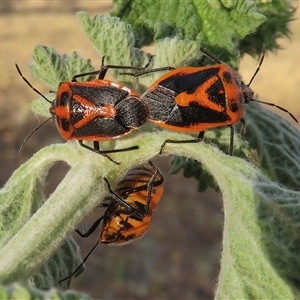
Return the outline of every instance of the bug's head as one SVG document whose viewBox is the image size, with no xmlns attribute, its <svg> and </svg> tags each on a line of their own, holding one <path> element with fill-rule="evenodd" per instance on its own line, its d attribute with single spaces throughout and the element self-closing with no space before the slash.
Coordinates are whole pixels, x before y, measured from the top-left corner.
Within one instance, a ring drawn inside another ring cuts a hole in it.
<svg viewBox="0 0 300 300">
<path fill-rule="evenodd" d="M 71 122 L 71 111 L 70 107 L 72 99 L 72 91 L 70 87 L 70 82 L 61 82 L 58 87 L 55 98 L 51 104 L 49 111 L 56 126 L 61 136 L 67 140 L 72 139 L 72 135 L 74 128 Z M 72 115 L 75 116 L 75 114 Z"/>
<path fill-rule="evenodd" d="M 243 92 L 245 99 L 245 103 L 254 102 L 256 102 L 264 104 L 275 107 L 287 113 L 298 123 L 298 121 L 293 114 L 292 114 L 287 110 L 284 108 L 273 103 L 262 101 L 252 98 L 254 97 L 254 93 L 250 87 L 251 84 L 259 71 L 264 59 L 265 53 L 265 44 L 263 44 L 262 55 L 260 59 L 259 64 L 251 79 L 248 84 L 248 85 L 243 84 Z"/>
<path fill-rule="evenodd" d="M 252 98 L 253 100 L 254 94 L 253 90 L 248 86 L 250 85 L 247 85 L 243 82 L 241 82 L 242 93 L 243 95 L 244 103 L 247 104 L 251 101 Z"/>
</svg>

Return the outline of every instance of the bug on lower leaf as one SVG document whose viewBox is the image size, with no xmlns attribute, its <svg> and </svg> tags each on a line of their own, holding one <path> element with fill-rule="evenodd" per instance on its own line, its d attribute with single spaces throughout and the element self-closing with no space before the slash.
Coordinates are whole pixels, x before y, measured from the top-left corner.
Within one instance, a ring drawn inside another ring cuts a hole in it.
<svg viewBox="0 0 300 300">
<path fill-rule="evenodd" d="M 121 73 L 134 76 L 139 76 L 153 72 L 164 71 L 169 71 L 158 79 L 141 95 L 141 99 L 145 102 L 149 110 L 149 120 L 161 127 L 175 131 L 189 133 L 198 132 L 198 138 L 187 140 L 165 140 L 160 149 L 160 155 L 166 143 L 198 143 L 203 139 L 205 131 L 209 129 L 224 126 L 230 127 L 231 131 L 229 153 L 233 154 L 234 129 L 233 124 L 237 123 L 241 121 L 244 129 L 245 123 L 243 117 L 245 110 L 245 105 L 252 101 L 273 106 L 288 113 L 297 123 L 299 121 L 287 110 L 275 104 L 254 99 L 254 93 L 250 87 L 250 85 L 257 74 L 263 62 L 265 49 L 256 70 L 249 83 L 245 84 L 236 72 L 226 64 L 223 63 L 205 49 L 201 47 L 201 52 L 213 61 L 215 65 L 196 67 L 183 67 L 179 68 L 165 67 L 148 70 L 144 70 L 134 73 Z"/>
<path fill-rule="evenodd" d="M 61 82 L 56 93 L 56 98 L 52 101 L 49 100 L 36 89 L 31 84 L 22 74 L 17 64 L 16 67 L 20 75 L 27 84 L 38 94 L 51 104 L 49 111 L 52 117 L 48 119 L 29 134 L 22 144 L 18 155 L 20 155 L 26 142 L 35 131 L 45 124 L 48 120 L 53 119 L 60 134 L 65 140 L 77 140 L 82 147 L 105 156 L 113 162 L 119 164 L 106 154 L 138 149 L 138 145 L 122 149 L 100 150 L 100 142 L 119 138 L 142 126 L 147 121 L 148 115 L 148 109 L 138 93 L 122 84 L 103 79 L 109 69 L 122 69 L 139 70 L 145 68 L 139 68 L 128 66 L 104 65 L 104 58 L 103 56 L 101 70 L 75 75 L 70 82 Z M 98 74 L 98 78 L 93 80 L 82 82 L 77 82 L 77 78 L 89 75 L 95 75 Z M 93 141 L 94 146 L 92 147 L 83 143 L 83 141 Z"/>
<path fill-rule="evenodd" d="M 91 235 L 102 222 L 102 229 L 98 241 L 86 256 L 81 264 L 67 277 L 58 282 L 64 281 L 75 275 L 96 247 L 100 244 L 122 244 L 130 242 L 144 235 L 150 225 L 151 217 L 156 206 L 162 197 L 163 189 L 163 176 L 157 167 L 149 160 L 148 163 L 137 166 L 128 171 L 125 176 L 117 185 L 115 191 L 112 190 L 107 179 L 104 178 L 110 194 L 100 206 L 107 208 L 103 216 L 96 220 L 86 233 L 82 233 L 78 230 L 75 231 L 81 236 L 85 238 Z"/>
</svg>

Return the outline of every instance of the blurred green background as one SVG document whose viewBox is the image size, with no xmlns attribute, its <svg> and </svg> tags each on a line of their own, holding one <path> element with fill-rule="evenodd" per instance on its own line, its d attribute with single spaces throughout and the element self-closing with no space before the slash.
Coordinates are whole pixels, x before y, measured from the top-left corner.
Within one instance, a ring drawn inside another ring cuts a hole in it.
<svg viewBox="0 0 300 300">
<path fill-rule="evenodd" d="M 215 284 L 218 276 L 221 245 L 223 217 L 221 196 L 213 191 L 200 194 L 196 192 L 197 182 L 192 179 L 186 179 L 180 174 L 174 176 L 168 175 L 170 158 L 165 157 L 154 160 L 160 167 L 165 177 L 165 193 L 155 212 L 150 229 L 143 238 L 123 246 L 115 246 L 99 245 L 86 263 L 86 271 L 78 278 L 74 279 L 72 288 L 89 293 L 93 298 L 113 299 L 212 299 Z M 81 29 L 75 15 L 76 11 L 87 11 L 90 15 L 107 13 L 113 8 L 112 1 L 0 1 L 0 8 L 0 79 L 0 101 L 1 161 L 0 184 L 3 185 L 15 169 L 43 146 L 62 141 L 54 125 L 50 122 L 35 134 L 26 145 L 22 156 L 18 158 L 17 153 L 21 143 L 27 135 L 38 123 L 37 117 L 29 111 L 28 105 L 36 96 L 17 74 L 14 64 L 18 63 L 23 73 L 35 87 L 43 93 L 48 91 L 46 87 L 38 83 L 28 71 L 27 66 L 31 59 L 31 53 L 37 44 L 52 46 L 60 53 L 70 53 L 76 49 L 83 57 L 91 58 L 95 67 L 100 65 L 101 59 L 93 48 Z M 296 20 L 290 24 L 293 35 L 291 40 L 283 39 L 280 43 L 284 49 L 275 54 L 268 54 L 259 73 L 252 85 L 253 90 L 258 94 L 260 99 L 282 105 L 300 119 L 298 87 L 300 83 L 300 71 L 298 67 L 300 43 L 300 21 Z M 50 194 L 67 171 L 67 166 L 61 162 L 51 169 L 45 191 Z M 247 55 L 242 61 L 240 71 L 246 82 L 250 79 L 258 62 Z M 95 232 L 89 239 L 82 239 L 73 234 L 81 247 L 83 257 L 95 243 L 99 233 Z M 103 210 L 96 208 L 83 222 L 81 229 L 86 228 L 98 217 L 102 215 Z M 300 16 L 299 10 L 295 18 Z"/>
</svg>

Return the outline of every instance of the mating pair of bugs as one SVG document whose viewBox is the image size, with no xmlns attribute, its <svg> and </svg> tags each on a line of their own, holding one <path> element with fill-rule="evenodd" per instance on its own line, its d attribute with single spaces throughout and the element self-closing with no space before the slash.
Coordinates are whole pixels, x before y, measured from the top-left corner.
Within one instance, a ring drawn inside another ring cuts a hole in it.
<svg viewBox="0 0 300 300">
<path fill-rule="evenodd" d="M 51 102 L 32 86 L 22 74 L 17 65 L 17 70 L 27 84 L 47 101 L 51 103 L 50 112 L 60 134 L 67 140 L 78 140 L 81 146 L 100 154 L 107 156 L 112 162 L 119 164 L 106 154 L 137 149 L 138 145 L 127 148 L 102 151 L 98 142 L 119 138 L 140 127 L 148 120 L 164 128 L 181 132 L 198 132 L 198 138 L 186 140 L 167 140 L 161 145 L 160 154 L 166 143 L 196 143 L 203 139 L 205 130 L 222 126 L 229 126 L 231 130 L 230 146 L 229 151 L 232 155 L 233 149 L 234 124 L 240 121 L 245 122 L 242 118 L 245 110 L 245 104 L 254 101 L 274 106 L 288 113 L 297 122 L 296 118 L 285 109 L 274 104 L 253 99 L 254 94 L 249 86 L 258 72 L 263 61 L 263 55 L 257 68 L 248 85 L 239 79 L 235 71 L 202 48 L 199 49 L 216 64 L 204 67 L 185 67 L 176 69 L 168 67 L 149 70 L 123 66 L 104 65 L 104 61 L 99 71 L 75 75 L 70 82 L 64 82 L 59 85 L 55 100 Z M 87 237 L 103 222 L 99 240 L 86 257 L 83 263 L 99 243 L 124 243 L 139 237 L 144 234 L 149 226 L 153 210 L 161 197 L 163 186 L 163 177 L 157 168 L 150 161 L 148 166 L 142 166 L 132 169 L 118 185 L 114 193 L 111 189 L 106 179 L 110 195 L 104 202 L 103 206 L 108 208 L 103 216 L 96 221 L 84 235 L 77 229 L 77 233 L 83 237 Z M 134 73 L 123 73 L 135 76 L 141 76 L 150 72 L 169 71 L 150 86 L 144 94 L 140 95 L 122 84 L 103 79 L 108 69 L 134 70 Z M 77 82 L 77 77 L 98 74 L 98 78 L 87 82 Z M 84 144 L 85 140 L 94 142 L 94 148 Z M 61 281 L 68 279 L 78 271 L 80 265 L 71 275 Z M 20 149 L 32 134 L 35 130 L 25 140 Z"/>
<path fill-rule="evenodd" d="M 296 118 L 284 108 L 274 104 L 253 99 L 254 93 L 249 86 L 258 72 L 263 61 L 263 55 L 257 68 L 248 85 L 241 81 L 235 71 L 201 47 L 200 50 L 215 63 L 215 65 L 200 67 L 184 67 L 175 69 L 171 67 L 166 67 L 154 69 L 137 68 L 128 66 L 104 65 L 104 58 L 102 62 L 102 68 L 98 71 L 75 75 L 70 82 L 63 82 L 59 85 L 55 99 L 51 102 L 28 82 L 16 64 L 18 72 L 29 86 L 51 104 L 49 111 L 61 136 L 67 140 L 78 140 L 81 146 L 100 154 L 107 156 L 112 162 L 119 164 L 106 154 L 137 149 L 138 145 L 127 148 L 101 151 L 99 142 L 119 138 L 142 126 L 148 120 L 164 128 L 176 131 L 189 133 L 198 132 L 198 138 L 186 140 L 166 140 L 161 146 L 160 155 L 166 143 L 197 143 L 203 139 L 205 130 L 222 126 L 229 126 L 231 130 L 229 153 L 233 153 L 234 124 L 240 121 L 244 124 L 243 116 L 245 109 L 245 104 L 254 101 L 274 106 L 288 113 L 297 122 Z M 108 69 L 134 70 L 134 73 L 122 73 L 127 75 L 138 76 L 154 72 L 168 71 L 148 88 L 144 94 L 140 95 L 133 90 L 119 83 L 104 79 Z M 76 82 L 79 77 L 98 74 L 98 79 L 83 82 Z M 36 129 L 52 118 L 50 118 L 30 133 L 21 146 L 20 153 L 25 143 Z M 92 147 L 83 143 L 83 141 L 94 141 L 94 146 Z"/>
</svg>

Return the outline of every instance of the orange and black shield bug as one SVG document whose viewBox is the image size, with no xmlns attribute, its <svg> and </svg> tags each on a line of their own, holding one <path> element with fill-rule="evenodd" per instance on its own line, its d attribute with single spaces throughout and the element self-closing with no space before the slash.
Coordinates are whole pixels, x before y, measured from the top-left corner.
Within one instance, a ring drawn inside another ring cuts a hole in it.
<svg viewBox="0 0 300 300">
<path fill-rule="evenodd" d="M 61 136 L 67 140 L 78 140 L 80 145 L 92 151 L 108 157 L 111 161 L 115 162 L 106 154 L 137 149 L 138 145 L 127 148 L 108 150 L 104 151 L 100 150 L 99 142 L 106 141 L 119 138 L 142 126 L 147 121 L 148 115 L 148 109 L 138 93 L 122 84 L 103 79 L 108 69 L 129 69 L 133 70 L 142 69 L 128 66 L 104 65 L 104 59 L 103 57 L 101 69 L 98 71 L 75 75 L 70 82 L 61 82 L 58 88 L 55 99 L 51 102 L 30 84 L 27 79 L 23 76 L 18 66 L 16 67 L 20 75 L 27 84 L 38 94 L 51 104 L 50 111 L 52 117 Z M 84 82 L 77 82 L 77 78 L 89 75 L 96 75 L 97 73 L 99 78 Z M 33 130 L 23 143 L 19 153 L 22 151 L 24 144 L 33 133 L 46 122 Z M 94 148 L 83 143 L 83 141 L 94 141 Z"/>
<path fill-rule="evenodd" d="M 153 211 L 160 200 L 163 192 L 163 178 L 158 168 L 149 161 L 148 165 L 144 164 L 130 170 L 123 179 L 117 186 L 115 192 L 110 189 L 108 181 L 106 180 L 109 188 L 110 196 L 106 199 L 111 203 L 108 207 L 103 223 L 103 227 L 100 237 L 100 242 L 107 244 L 113 243 L 122 244 L 131 241 L 140 237 L 146 232 L 149 227 Z"/>
<path fill-rule="evenodd" d="M 171 67 L 160 68 L 133 73 L 123 73 L 135 76 L 140 76 L 152 72 L 171 70 L 154 82 L 141 97 L 148 107 L 149 111 L 149 120 L 154 123 L 160 126 L 174 131 L 185 132 L 199 132 L 198 138 L 190 140 L 166 140 L 161 146 L 160 154 L 166 143 L 197 143 L 203 139 L 205 130 L 223 126 L 229 126 L 231 130 L 231 135 L 229 153 L 232 155 L 233 150 L 234 124 L 240 121 L 244 124 L 243 116 L 245 111 L 245 105 L 252 101 L 258 102 L 276 107 L 290 114 L 293 119 L 298 122 L 296 118 L 285 109 L 272 103 L 260 101 L 253 98 L 255 93 L 249 87 L 260 68 L 264 58 L 264 51 L 257 68 L 248 85 L 243 82 L 235 71 L 227 65 L 223 63 L 203 48 L 201 46 L 200 50 L 215 63 L 215 65 L 199 67 L 183 67 L 175 69 Z"/>
<path fill-rule="evenodd" d="M 125 176 L 118 184 L 114 192 L 110 187 L 109 181 L 105 178 L 104 179 L 108 187 L 109 195 L 100 206 L 107 207 L 105 212 L 89 229 L 86 233 L 82 233 L 78 230 L 75 231 L 81 236 L 85 238 L 91 235 L 102 221 L 102 229 L 98 241 L 86 256 L 81 265 L 77 267 L 71 275 L 61 280 L 61 282 L 73 276 L 81 267 L 98 244 L 124 244 L 143 236 L 149 227 L 153 211 L 160 200 L 163 192 L 163 177 L 158 168 L 149 160 L 147 164 L 142 164 L 128 171 Z"/>
</svg>

